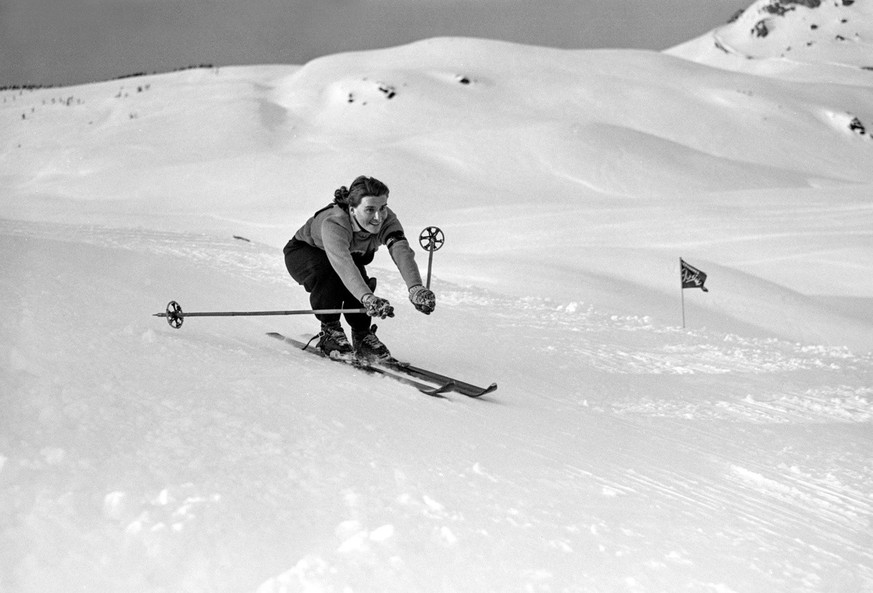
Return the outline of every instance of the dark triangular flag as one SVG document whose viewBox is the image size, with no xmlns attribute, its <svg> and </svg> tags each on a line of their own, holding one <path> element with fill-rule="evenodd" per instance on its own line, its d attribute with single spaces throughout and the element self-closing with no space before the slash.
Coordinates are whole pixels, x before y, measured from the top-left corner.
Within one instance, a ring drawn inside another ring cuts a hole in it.
<svg viewBox="0 0 873 593">
<path fill-rule="evenodd" d="M 690 265 L 680 258 L 681 268 L 681 280 L 683 289 L 690 288 L 700 288 L 703 292 L 708 292 L 708 289 L 704 286 L 707 276 L 704 272 Z"/>
</svg>

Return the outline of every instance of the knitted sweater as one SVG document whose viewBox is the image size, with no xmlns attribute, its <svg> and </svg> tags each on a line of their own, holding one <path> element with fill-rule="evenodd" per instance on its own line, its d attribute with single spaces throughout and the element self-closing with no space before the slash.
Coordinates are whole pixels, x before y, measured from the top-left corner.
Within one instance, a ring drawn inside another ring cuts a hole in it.
<svg viewBox="0 0 873 593">
<path fill-rule="evenodd" d="M 414 253 L 406 238 L 400 221 L 390 208 L 387 209 L 385 221 L 377 234 L 357 230 L 349 213 L 338 206 L 334 205 L 320 210 L 303 225 L 296 233 L 294 239 L 302 241 L 325 251 L 332 266 L 350 292 L 359 299 L 372 292 L 365 282 L 353 260 L 352 254 L 366 255 L 375 252 L 382 245 L 386 245 L 392 258 L 408 288 L 422 284 L 420 273 L 414 258 Z"/>
</svg>

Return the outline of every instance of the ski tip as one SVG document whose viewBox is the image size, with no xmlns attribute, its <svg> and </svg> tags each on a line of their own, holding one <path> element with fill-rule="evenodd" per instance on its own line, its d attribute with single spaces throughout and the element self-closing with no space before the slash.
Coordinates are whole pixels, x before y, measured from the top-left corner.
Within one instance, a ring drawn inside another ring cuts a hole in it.
<svg viewBox="0 0 873 593">
<path fill-rule="evenodd" d="M 427 389 L 423 388 L 419 388 L 419 391 L 424 394 L 433 397 L 446 400 L 451 401 L 445 394 L 451 390 L 451 385 L 445 385 Z"/>
<path fill-rule="evenodd" d="M 493 392 L 497 390 L 498 386 L 496 382 L 491 384 L 486 388 L 485 388 L 479 392 L 474 394 L 466 394 L 470 396 L 470 397 L 477 398 L 481 397 L 485 395 Z"/>
<path fill-rule="evenodd" d="M 429 395 L 440 397 L 445 397 L 443 394 L 450 391 L 453 391 L 456 386 L 455 381 L 449 381 L 430 389 L 423 392 Z"/>
</svg>

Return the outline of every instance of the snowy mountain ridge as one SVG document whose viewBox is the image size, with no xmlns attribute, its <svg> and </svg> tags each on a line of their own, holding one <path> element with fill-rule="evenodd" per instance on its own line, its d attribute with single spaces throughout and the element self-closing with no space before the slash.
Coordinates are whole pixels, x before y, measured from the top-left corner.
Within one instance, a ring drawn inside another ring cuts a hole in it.
<svg viewBox="0 0 873 593">
<path fill-rule="evenodd" d="M 840 65 L 871 71 L 873 67 L 873 8 L 868 0 L 758 0 L 728 24 L 672 49 L 666 52 L 723 68 L 742 70 L 754 68 L 757 60 L 781 60 L 785 65 L 810 64 Z"/>
</svg>

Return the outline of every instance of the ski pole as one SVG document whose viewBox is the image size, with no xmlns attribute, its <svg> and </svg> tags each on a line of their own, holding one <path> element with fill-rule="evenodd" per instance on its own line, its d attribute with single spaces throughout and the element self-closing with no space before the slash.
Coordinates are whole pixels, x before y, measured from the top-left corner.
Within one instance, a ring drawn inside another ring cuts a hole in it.
<svg viewBox="0 0 873 593">
<path fill-rule="evenodd" d="M 431 277 L 433 257 L 434 252 L 442 247 L 445 241 L 444 233 L 438 227 L 432 226 L 424 229 L 419 236 L 419 243 L 422 248 L 429 252 L 426 286 L 429 289 L 431 281 Z"/>
<path fill-rule="evenodd" d="M 265 316 L 288 315 L 326 314 L 345 313 L 366 313 L 366 308 L 340 309 L 302 310 L 272 311 L 227 311 L 205 312 L 183 312 L 181 306 L 175 301 L 169 301 L 165 312 L 152 314 L 156 317 L 166 317 L 169 325 L 174 328 L 179 328 L 186 317 L 218 317 L 241 316 Z"/>
</svg>

